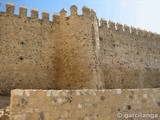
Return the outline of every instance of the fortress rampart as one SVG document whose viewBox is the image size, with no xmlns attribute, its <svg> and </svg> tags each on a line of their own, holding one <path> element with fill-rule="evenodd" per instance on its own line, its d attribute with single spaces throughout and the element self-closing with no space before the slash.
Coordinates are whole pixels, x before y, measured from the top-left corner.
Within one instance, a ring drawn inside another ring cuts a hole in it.
<svg viewBox="0 0 160 120">
<path fill-rule="evenodd" d="M 31 16 L 27 18 L 27 8 L 23 7 L 19 7 L 19 15 L 14 14 L 14 4 L 6 4 L 6 12 L 0 12 L 0 62 L 1 60 L 0 69 L 0 94 L 8 94 L 10 90 L 15 88 L 22 89 L 84 89 L 82 88 L 91 89 L 114 88 L 153 88 L 160 87 L 160 35 L 150 32 L 145 31 L 124 25 L 124 26 L 119 23 L 115 24 L 114 22 L 101 19 L 99 23 L 95 12 L 86 7 L 82 7 L 82 15 L 77 15 L 77 6 L 71 6 L 71 15 L 66 17 L 66 10 L 64 9 L 58 14 L 53 14 L 53 20 L 49 22 L 49 14 L 45 10 L 42 14 L 42 20 L 38 18 L 38 12 L 35 8 L 31 10 Z"/>
<path fill-rule="evenodd" d="M 105 83 L 106 88 L 129 88 L 127 89 L 134 88 L 155 88 L 159 87 L 160 83 L 160 35 L 154 34 L 155 33 L 144 31 L 146 30 L 137 29 L 133 27 L 129 27 L 125 24 L 124 26 L 119 23 L 115 24 L 114 22 L 110 21 L 108 23 L 104 20 L 102 18 L 100 22 L 101 24 L 100 28 L 99 26 L 100 46 L 101 64 L 104 77 Z"/>
</svg>

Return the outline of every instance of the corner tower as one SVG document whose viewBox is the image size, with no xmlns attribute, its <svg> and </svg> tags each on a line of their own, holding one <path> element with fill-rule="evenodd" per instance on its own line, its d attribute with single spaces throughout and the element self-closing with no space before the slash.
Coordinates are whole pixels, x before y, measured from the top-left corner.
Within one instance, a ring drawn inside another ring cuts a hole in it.
<svg viewBox="0 0 160 120">
<path fill-rule="evenodd" d="M 101 72 L 100 68 L 98 52 L 99 52 L 99 41 L 98 24 L 96 15 L 94 11 L 89 9 L 90 8 L 84 7 L 82 9 L 82 15 L 78 15 L 77 12 L 77 8 L 74 4 L 70 9 L 71 15 L 68 17 L 66 17 L 66 13 L 67 13 L 65 9 L 61 10 L 60 15 L 59 33 L 59 37 L 57 41 L 58 48 L 57 53 L 58 51 L 58 79 L 56 83 L 56 88 L 61 89 L 79 89 L 84 88 L 88 89 L 103 88 L 103 83 L 101 77 Z"/>
</svg>

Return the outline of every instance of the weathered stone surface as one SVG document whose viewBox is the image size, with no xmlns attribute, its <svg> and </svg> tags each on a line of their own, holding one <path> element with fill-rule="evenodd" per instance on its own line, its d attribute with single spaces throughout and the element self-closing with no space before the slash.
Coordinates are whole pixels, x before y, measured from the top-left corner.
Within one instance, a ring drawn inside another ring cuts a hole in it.
<svg viewBox="0 0 160 120">
<path fill-rule="evenodd" d="M 106 29 L 100 28 L 99 32 L 100 40 L 100 48 L 101 54 L 100 52 L 101 59 L 100 57 L 102 67 L 103 75 L 105 83 L 105 88 L 125 88 L 123 89 L 129 88 L 127 89 L 134 88 L 159 88 L 160 86 L 160 39 L 153 39 L 153 37 L 147 37 L 147 32 L 142 31 L 142 33 L 145 33 L 145 36 L 140 34 L 141 33 L 136 32 L 136 29 L 131 28 L 131 33 L 129 33 L 129 29 L 126 25 L 126 31 L 122 32 L 117 30 L 117 31 L 110 29 Z"/>
<path fill-rule="evenodd" d="M 116 120 L 118 116 L 124 115 L 130 113 L 136 114 L 147 113 L 159 114 L 160 101 L 160 89 L 158 89 L 160 86 L 160 35 L 150 32 L 145 31 L 124 25 L 119 24 L 109 21 L 107 25 L 107 20 L 101 19 L 100 23 L 101 26 L 98 25 L 98 21 L 95 12 L 84 6 L 82 9 L 82 15 L 78 15 L 77 10 L 78 9 L 75 5 L 70 8 L 71 14 L 70 16 L 66 16 L 67 11 L 64 9 L 58 14 L 53 14 L 53 21 L 49 21 L 49 12 L 42 12 L 42 20 L 38 19 L 39 14 L 37 9 L 31 9 L 31 17 L 27 17 L 27 8 L 21 6 L 19 10 L 19 15 L 14 15 L 15 6 L 10 3 L 6 5 L 6 12 L 0 12 L 0 94 L 4 96 L 0 98 L 0 120 L 8 120 L 10 115 L 9 112 L 9 97 L 6 96 L 11 90 L 16 88 L 21 89 L 87 89 L 85 90 L 20 90 L 16 90 L 12 91 L 11 104 L 11 120 L 85 120 Z M 123 90 L 119 89 L 113 90 L 95 90 L 98 89 L 103 89 L 104 88 L 151 88 L 149 89 L 145 89 Z M 93 90 L 86 90 L 88 89 L 95 89 Z"/>
<path fill-rule="evenodd" d="M 36 19 L 35 19 L 37 15 L 37 11 L 36 10 L 32 10 L 32 15 L 33 19 L 29 18 L 28 18 L 24 15 L 27 13 L 23 13 L 19 16 L 8 15 L 7 13 L 0 12 L 0 62 L 1 60 L 0 69 L 0 94 L 9 94 L 10 90 L 13 89 L 17 88 L 21 88 L 50 89 L 54 89 L 55 87 L 55 75 L 57 71 L 56 63 L 57 59 L 56 52 L 56 39 L 54 38 L 55 34 L 53 24 L 48 21 L 46 21 L 46 15 L 45 13 L 45 18 L 43 13 L 43 21 Z M 22 6 L 20 10 L 22 11 Z"/>
<path fill-rule="evenodd" d="M 122 115 L 122 119 L 126 119 L 124 118 L 127 117 L 127 114 L 160 114 L 160 108 L 159 104 L 160 96 L 160 89 L 127 89 L 126 90 L 120 89 L 110 90 L 112 89 L 104 90 L 48 90 L 13 90 L 11 93 L 11 120 L 67 120 L 117 120 L 120 114 Z M 140 118 L 137 120 L 149 120 L 152 118 Z M 16 94 L 16 92 L 19 93 L 19 91 L 23 92 L 23 95 Z M 24 99 L 28 103 L 23 104 Z M 29 96 L 25 95 L 27 94 L 29 93 Z M 19 100 L 17 103 L 17 99 Z M 155 117 L 157 120 L 159 119 Z"/>
<path fill-rule="evenodd" d="M 0 94 L 0 120 L 9 120 L 10 114 L 9 104 L 10 102 L 10 96 L 1 96 Z"/>
<path fill-rule="evenodd" d="M 46 11 L 42 13 L 42 21 L 38 17 L 38 10 L 34 9 L 31 10 L 31 17 L 26 17 L 27 13 L 27 8 L 23 7 L 20 7 L 20 15 L 14 15 L 14 4 L 6 4 L 6 12 L 0 12 L 0 62 L 1 60 L 0 69 L 0 94 L 9 94 L 10 90 L 17 88 L 22 89 L 88 89 L 117 88 L 156 88 L 160 87 L 160 39 L 159 35 L 136 29 L 131 28 L 126 25 L 117 24 L 116 27 L 114 22 L 109 21 L 107 27 L 107 21 L 101 20 L 101 26 L 99 27 L 97 18 L 95 12 L 86 7 L 82 7 L 82 15 L 77 15 L 77 7 L 73 6 L 70 8 L 71 12 L 71 16 L 66 16 L 67 11 L 64 8 L 59 14 L 53 15 L 53 21 L 49 21 L 49 15 Z"/>
</svg>

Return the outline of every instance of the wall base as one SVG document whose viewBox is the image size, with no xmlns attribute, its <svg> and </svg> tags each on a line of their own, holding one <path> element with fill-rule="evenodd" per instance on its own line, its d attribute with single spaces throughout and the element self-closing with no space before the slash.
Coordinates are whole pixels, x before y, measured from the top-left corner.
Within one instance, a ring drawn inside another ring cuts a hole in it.
<svg viewBox="0 0 160 120">
<path fill-rule="evenodd" d="M 88 90 L 90 89 L 84 90 L 12 90 L 11 95 L 11 120 L 116 120 L 119 118 L 124 119 L 126 118 L 142 120 L 148 120 L 159 117 L 156 115 L 160 114 L 160 88 L 156 89 L 116 89 L 110 90 L 112 89 L 98 90 Z M 136 116 L 140 116 L 137 119 Z"/>
</svg>

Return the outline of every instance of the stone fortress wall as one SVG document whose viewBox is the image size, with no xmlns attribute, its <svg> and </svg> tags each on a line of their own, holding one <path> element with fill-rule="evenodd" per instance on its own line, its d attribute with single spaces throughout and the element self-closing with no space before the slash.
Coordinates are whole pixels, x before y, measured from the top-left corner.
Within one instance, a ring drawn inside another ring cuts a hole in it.
<svg viewBox="0 0 160 120">
<path fill-rule="evenodd" d="M 49 22 L 49 13 L 43 11 L 41 21 L 38 17 L 38 12 L 35 8 L 31 10 L 31 16 L 27 18 L 27 8 L 23 7 L 19 7 L 19 15 L 14 15 L 14 5 L 9 3 L 10 4 L 6 4 L 6 12 L 0 12 L 0 62 L 1 60 L 0 69 L 0 94 L 8 94 L 10 90 L 15 88 L 22 89 L 84 89 L 82 88 L 91 89 L 114 88 L 153 88 L 160 87 L 160 35 L 140 30 L 119 24 L 116 24 L 110 21 L 108 23 L 102 18 L 99 25 L 95 12 L 85 7 L 82 8 L 82 15 L 77 15 L 77 7 L 73 6 L 70 8 L 71 12 L 71 16 L 66 16 L 66 12 L 64 9 L 58 14 L 53 14 L 53 20 Z"/>
<path fill-rule="evenodd" d="M 20 7 L 20 15 L 14 15 L 14 6 L 11 4 L 6 4 L 6 12 L 0 12 L 0 39 L 1 45 L 0 50 L 1 54 L 0 59 L 1 62 L 0 67 L 0 83 L 1 93 L 9 93 L 10 89 L 21 88 L 33 88 L 37 89 L 44 88 L 54 88 L 55 86 L 54 81 L 55 83 L 55 74 L 57 70 L 56 63 L 56 48 L 55 40 L 54 36 L 55 36 L 54 30 L 56 25 L 56 21 L 54 25 L 49 21 L 49 14 L 44 12 L 42 20 L 38 20 L 38 11 L 34 9 L 31 12 L 31 17 L 29 18 L 26 16 L 27 10 L 25 7 Z"/>
<path fill-rule="evenodd" d="M 119 23 L 115 24 L 114 22 L 110 21 L 108 23 L 104 20 L 102 18 L 101 23 L 99 30 L 100 42 L 100 46 L 101 64 L 105 82 L 105 88 L 129 88 L 127 89 L 136 88 L 156 88 L 160 87 L 160 35 L 145 31 L 146 30 L 137 29 L 133 27 L 129 27 L 125 24 L 124 26 Z"/>
</svg>

